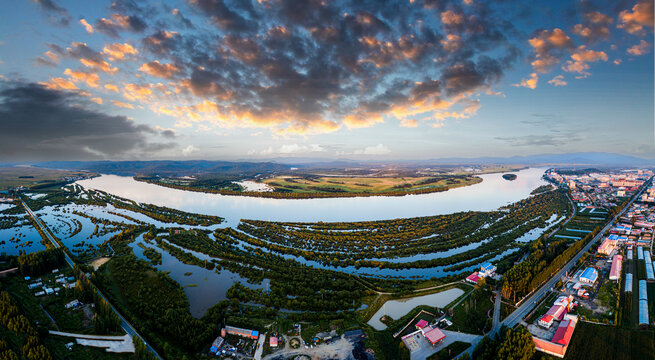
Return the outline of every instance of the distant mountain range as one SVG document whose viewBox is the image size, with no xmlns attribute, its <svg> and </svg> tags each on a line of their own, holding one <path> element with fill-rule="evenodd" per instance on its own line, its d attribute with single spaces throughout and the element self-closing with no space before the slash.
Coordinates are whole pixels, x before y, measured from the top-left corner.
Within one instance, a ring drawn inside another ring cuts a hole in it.
<svg viewBox="0 0 655 360">
<path fill-rule="evenodd" d="M 370 161 L 357 161 L 346 159 L 294 158 L 277 158 L 258 161 L 222 161 L 188 160 L 179 161 L 167 160 L 143 161 L 53 161 L 28 163 L 33 166 L 54 169 L 77 170 L 87 170 L 102 173 L 124 175 L 150 175 L 177 176 L 193 174 L 202 174 L 249 175 L 290 171 L 293 167 L 304 168 L 350 168 L 360 166 L 399 165 L 403 164 L 413 166 L 464 165 L 498 164 L 503 165 L 524 165 L 533 166 L 540 165 L 620 167 L 655 166 L 655 160 L 641 158 L 613 153 L 591 152 L 584 153 L 554 154 L 547 154 L 507 157 L 488 157 L 466 158 L 457 157 L 422 160 Z M 0 166 L 14 166 L 20 164 L 15 162 L 0 163 Z"/>
</svg>

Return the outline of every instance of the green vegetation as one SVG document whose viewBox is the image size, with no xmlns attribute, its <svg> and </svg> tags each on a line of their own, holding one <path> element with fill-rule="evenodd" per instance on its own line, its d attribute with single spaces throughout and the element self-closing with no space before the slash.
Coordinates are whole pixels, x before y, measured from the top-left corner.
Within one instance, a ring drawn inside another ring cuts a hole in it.
<svg viewBox="0 0 655 360">
<path fill-rule="evenodd" d="M 24 254 L 18 257 L 18 262 L 19 270 L 22 274 L 32 276 L 37 276 L 49 271 L 57 268 L 64 264 L 64 256 L 63 251 L 59 248 L 53 248 L 30 254 Z"/>
<path fill-rule="evenodd" d="M 238 233 L 229 229 L 217 231 L 255 246 L 262 247 L 281 253 L 290 254 L 319 262 L 325 265 L 367 267 L 399 269 L 406 268 L 426 268 L 451 265 L 446 270 L 455 271 L 471 265 L 465 261 L 476 258 L 476 263 L 491 258 L 516 245 L 513 240 L 534 228 L 544 226 L 553 213 L 562 216 L 568 211 L 568 200 L 562 192 L 547 192 L 522 200 L 499 211 L 485 212 L 465 212 L 437 216 L 378 221 L 343 223 L 290 223 L 243 220 L 237 228 L 244 233 Z M 458 254 L 433 259 L 403 262 L 392 262 L 381 260 L 369 260 L 368 258 L 390 258 L 433 253 L 484 241 L 487 241 L 472 249 Z"/>
<path fill-rule="evenodd" d="M 653 359 L 653 354 L 655 354 L 655 332 L 651 330 L 643 331 L 612 326 L 601 325 L 584 322 L 578 322 L 569 347 L 566 354 L 565 359 L 591 359 L 606 360 Z"/>
<path fill-rule="evenodd" d="M 320 198 L 366 196 L 398 196 L 445 191 L 451 188 L 471 185 L 483 181 L 479 177 L 467 174 L 461 175 L 409 176 L 366 176 L 362 177 L 342 176 L 324 176 L 308 174 L 290 176 L 286 175 L 270 178 L 262 182 L 274 188 L 273 192 L 252 192 L 242 191 L 241 187 L 231 182 L 241 179 L 228 176 L 211 179 L 188 180 L 153 177 L 135 177 L 135 180 L 183 190 L 234 195 L 274 198 Z"/>
<path fill-rule="evenodd" d="M 453 315 L 451 320 L 453 323 L 452 327 L 458 331 L 467 333 L 482 334 L 490 329 L 492 325 L 489 316 L 493 311 L 493 302 L 489 299 L 494 295 L 482 286 L 476 286 L 471 295 L 453 309 Z"/>
<path fill-rule="evenodd" d="M 48 169 L 35 167 L 0 167 L 0 189 L 12 188 L 22 186 L 33 189 L 39 189 L 48 187 L 59 186 L 69 183 L 65 178 L 82 177 L 89 177 L 95 174 L 83 171 L 72 171 Z"/>
<path fill-rule="evenodd" d="M 0 340 L 0 356 L 4 359 L 19 359 L 18 354 L 22 354 L 22 358 L 30 360 L 51 360 L 52 356 L 46 347 L 41 343 L 36 330 L 28 319 L 20 310 L 16 305 L 7 291 L 0 291 L 0 334 L 4 340 Z"/>
<path fill-rule="evenodd" d="M 513 329 L 503 327 L 493 340 L 486 335 L 473 352 L 473 359 L 478 360 L 493 360 L 497 359 L 510 360 L 529 360 L 535 353 L 535 346 L 530 333 L 524 326 L 519 326 Z"/>
</svg>

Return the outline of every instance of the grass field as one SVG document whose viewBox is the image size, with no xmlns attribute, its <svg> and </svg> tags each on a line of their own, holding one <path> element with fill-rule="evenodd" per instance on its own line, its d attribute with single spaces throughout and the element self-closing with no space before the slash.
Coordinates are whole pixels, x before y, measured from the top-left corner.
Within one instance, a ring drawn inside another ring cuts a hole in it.
<svg viewBox="0 0 655 360">
<path fill-rule="evenodd" d="M 571 343 L 566 354 L 565 359 L 590 359 L 599 360 L 610 359 L 614 360 L 643 359 L 653 359 L 655 356 L 655 334 L 652 330 L 648 331 L 631 330 L 620 328 L 613 326 L 592 324 L 585 322 L 578 322 L 572 337 Z"/>
<path fill-rule="evenodd" d="M 304 193 L 329 192 L 336 193 L 373 193 L 406 192 L 434 189 L 446 189 L 470 185 L 481 181 L 481 179 L 473 176 L 446 176 L 390 177 L 352 177 L 330 176 L 278 176 L 262 181 L 278 191 L 285 192 Z"/>
<path fill-rule="evenodd" d="M 0 190 L 20 186 L 31 187 L 37 185 L 44 185 L 48 183 L 56 183 L 60 181 L 65 177 L 86 176 L 90 174 L 88 172 L 78 171 L 57 170 L 31 167 L 0 167 Z"/>
</svg>

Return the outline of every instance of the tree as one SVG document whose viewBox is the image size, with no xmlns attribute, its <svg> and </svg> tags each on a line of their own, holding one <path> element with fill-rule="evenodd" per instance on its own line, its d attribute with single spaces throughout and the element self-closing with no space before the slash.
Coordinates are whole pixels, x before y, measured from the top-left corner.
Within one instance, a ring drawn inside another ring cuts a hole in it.
<svg viewBox="0 0 655 360">
<path fill-rule="evenodd" d="M 529 360 L 535 352 L 535 345 L 532 339 L 532 336 L 525 327 L 521 326 L 515 329 L 508 329 L 505 333 L 498 349 L 497 358 L 504 360 Z"/>
</svg>

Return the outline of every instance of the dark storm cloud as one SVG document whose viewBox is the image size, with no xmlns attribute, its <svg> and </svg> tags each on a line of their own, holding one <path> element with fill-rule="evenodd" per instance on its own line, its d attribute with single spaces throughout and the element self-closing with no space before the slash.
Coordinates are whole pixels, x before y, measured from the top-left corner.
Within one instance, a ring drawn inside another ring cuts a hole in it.
<svg viewBox="0 0 655 360">
<path fill-rule="evenodd" d="M 46 13 L 50 22 L 55 25 L 64 26 L 68 26 L 72 18 L 71 17 L 66 9 L 58 5 L 52 0 L 32 0 L 38 4 L 41 9 Z"/>
<path fill-rule="evenodd" d="M 222 29 L 230 31 L 239 31 L 241 32 L 254 30 L 257 26 L 253 18 L 255 15 L 254 10 L 249 1 L 238 1 L 232 2 L 221 0 L 189 0 L 192 5 L 210 18 L 212 22 Z"/>
<path fill-rule="evenodd" d="M 145 125 L 137 125 L 123 116 L 111 116 L 79 104 L 79 95 L 53 90 L 49 90 L 39 85 L 30 83 L 19 83 L 0 90 L 0 127 L 4 130 L 0 131 L 0 155 L 13 158 L 46 160 L 55 159 L 81 159 L 119 157 L 126 153 L 145 153 L 173 146 L 173 143 L 150 143 L 147 137 L 158 135 L 170 138 L 175 135 L 169 130 L 159 131 Z"/>
</svg>

